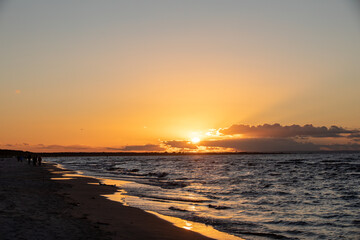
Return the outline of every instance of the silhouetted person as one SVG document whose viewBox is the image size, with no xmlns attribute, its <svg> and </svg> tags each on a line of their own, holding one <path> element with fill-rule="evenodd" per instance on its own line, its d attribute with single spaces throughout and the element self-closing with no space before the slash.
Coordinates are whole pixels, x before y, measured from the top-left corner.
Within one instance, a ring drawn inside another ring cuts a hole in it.
<svg viewBox="0 0 360 240">
<path fill-rule="evenodd" d="M 29 166 L 31 162 L 31 155 L 29 155 L 27 156 L 28 162 Z"/>
<path fill-rule="evenodd" d="M 20 156 L 17 156 L 17 160 L 19 163 L 20 160 Z"/>
<path fill-rule="evenodd" d="M 33 160 L 32 158 L 33 162 L 33 165 L 36 166 L 37 160 L 37 156 L 33 156 Z"/>
<path fill-rule="evenodd" d="M 42 161 L 42 159 L 40 155 L 37 159 L 39 167 L 41 165 Z"/>
</svg>

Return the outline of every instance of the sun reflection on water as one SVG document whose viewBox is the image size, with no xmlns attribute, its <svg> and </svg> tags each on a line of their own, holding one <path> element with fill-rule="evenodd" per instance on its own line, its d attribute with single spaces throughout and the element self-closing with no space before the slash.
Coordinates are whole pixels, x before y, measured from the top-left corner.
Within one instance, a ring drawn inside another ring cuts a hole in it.
<svg viewBox="0 0 360 240">
<path fill-rule="evenodd" d="M 222 232 L 219 231 L 208 225 L 203 224 L 182 219 L 174 217 L 166 216 L 155 212 L 149 211 L 147 211 L 173 224 L 178 227 L 196 232 L 197 232 L 207 237 L 224 240 L 244 240 L 244 239 Z"/>
<path fill-rule="evenodd" d="M 184 229 L 191 230 L 193 228 L 191 223 L 187 221 L 185 221 L 185 226 L 183 226 Z"/>
</svg>

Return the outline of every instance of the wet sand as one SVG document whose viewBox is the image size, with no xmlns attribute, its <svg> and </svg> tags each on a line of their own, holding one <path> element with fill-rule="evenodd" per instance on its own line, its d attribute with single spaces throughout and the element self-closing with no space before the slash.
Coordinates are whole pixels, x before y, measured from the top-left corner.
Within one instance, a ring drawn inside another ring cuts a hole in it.
<svg viewBox="0 0 360 240">
<path fill-rule="evenodd" d="M 19 162 L 15 159 L 0 159 L 0 233 L 1 239 L 114 239 L 131 240 L 135 239 L 180 240 L 207 240 L 211 239 L 194 232 L 176 227 L 168 222 L 142 210 L 136 208 L 125 206 L 118 202 L 112 201 L 103 196 L 115 193 L 118 189 L 112 186 L 100 185 L 98 179 L 80 176 L 69 178 L 62 177 L 64 173 L 70 173 L 70 171 L 58 168 L 54 164 L 46 163 L 41 166 L 31 166 L 25 161 Z"/>
</svg>

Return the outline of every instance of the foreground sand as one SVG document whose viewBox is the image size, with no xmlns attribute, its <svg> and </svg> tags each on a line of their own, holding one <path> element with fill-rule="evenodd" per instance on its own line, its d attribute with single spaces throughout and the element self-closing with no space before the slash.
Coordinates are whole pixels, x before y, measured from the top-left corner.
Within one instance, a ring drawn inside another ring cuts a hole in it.
<svg viewBox="0 0 360 240">
<path fill-rule="evenodd" d="M 40 166 L 29 165 L 25 162 L 19 162 L 15 159 L 0 159 L 0 233 L 1 239 L 115 239 L 130 240 L 134 239 L 181 240 L 210 240 L 200 234 L 176 227 L 170 223 L 140 209 L 124 206 L 120 203 L 109 200 L 100 195 L 115 193 L 116 188 L 109 186 L 100 186 L 97 179 L 79 176 L 71 179 L 54 181 L 49 178 L 60 178 L 67 170 L 60 169 L 51 164 L 44 164 Z"/>
</svg>

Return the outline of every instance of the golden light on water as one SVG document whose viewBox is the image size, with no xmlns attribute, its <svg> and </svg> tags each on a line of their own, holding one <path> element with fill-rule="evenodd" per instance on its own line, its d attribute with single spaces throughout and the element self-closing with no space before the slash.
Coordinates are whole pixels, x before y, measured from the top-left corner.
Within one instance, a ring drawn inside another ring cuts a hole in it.
<svg viewBox="0 0 360 240">
<path fill-rule="evenodd" d="M 184 229 L 194 231 L 199 233 L 203 235 L 214 239 L 231 240 L 243 240 L 242 238 L 222 232 L 219 231 L 215 229 L 209 225 L 204 224 L 190 221 L 174 217 L 163 215 L 155 212 L 149 211 L 147 211 L 163 219 L 172 223 L 176 226 Z"/>
<path fill-rule="evenodd" d="M 163 215 L 152 211 L 146 211 L 153 214 L 169 222 L 176 226 L 184 229 L 193 231 L 214 239 L 231 240 L 243 240 L 242 238 L 231 235 L 227 233 L 221 232 L 213 228 L 212 226 L 201 223 L 189 221 L 190 220 L 185 220 L 180 218 Z M 120 189 L 126 184 L 128 184 L 131 182 L 120 180 L 106 179 L 98 178 L 106 185 L 114 185 L 120 188 L 117 192 L 107 195 L 102 195 L 110 200 L 119 202 L 127 206 L 129 206 L 128 202 L 134 201 L 138 201 L 139 199 L 138 197 L 127 195 L 127 193 L 124 189 Z M 193 210 L 195 209 L 195 206 L 192 206 Z"/>
<path fill-rule="evenodd" d="M 187 221 L 185 221 L 185 225 L 183 227 L 184 229 L 191 230 L 192 228 L 192 223 L 191 223 Z"/>
</svg>

